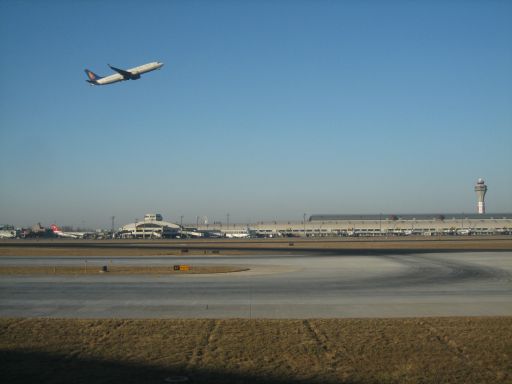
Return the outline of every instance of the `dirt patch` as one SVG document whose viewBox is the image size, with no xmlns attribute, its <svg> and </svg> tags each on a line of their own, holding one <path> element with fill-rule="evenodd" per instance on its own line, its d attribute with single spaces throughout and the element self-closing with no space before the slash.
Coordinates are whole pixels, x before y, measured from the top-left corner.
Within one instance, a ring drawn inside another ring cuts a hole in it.
<svg viewBox="0 0 512 384">
<path fill-rule="evenodd" d="M 246 271 L 250 268 L 245 268 L 229 266 L 198 266 L 190 265 L 173 267 L 175 266 L 128 266 L 104 265 L 85 263 L 79 266 L 0 266 L 0 275 L 93 275 L 102 273 L 112 275 L 169 275 L 192 274 L 204 274 L 229 273 Z"/>
<path fill-rule="evenodd" d="M 192 383 L 402 383 L 511 383 L 512 376 L 512 317 L 497 318 L 459 318 L 288 320 L 85 320 L 65 319 L 0 319 L 0 353 L 3 379 L 9 383 L 43 382 L 108 383 L 112 382 L 135 383 L 163 383 L 168 378 L 185 376 Z"/>
<path fill-rule="evenodd" d="M 178 256 L 213 256 L 217 255 L 221 252 L 216 249 L 202 249 L 176 248 L 170 248 L 158 245 L 152 246 L 135 244 L 124 246 L 98 247 L 78 242 L 75 244 L 68 244 L 64 243 L 58 247 L 51 244 L 42 244 L 35 246 L 2 246 L 0 243 L 0 256 L 88 256 Z M 228 249 L 222 251 L 222 255 L 235 255 L 248 254 L 246 252 Z"/>
<path fill-rule="evenodd" d="M 437 252 L 480 251 L 512 251 L 512 236 L 458 237 L 442 237 L 364 238 L 327 238 L 258 239 L 241 240 L 237 239 L 199 240 L 100 240 L 8 240 L 0 241 L 0 256 L 58 256 L 62 255 L 71 256 L 158 256 L 215 255 L 220 253 L 224 255 L 236 255 L 270 253 L 320 252 L 357 254 L 364 253 Z"/>
</svg>

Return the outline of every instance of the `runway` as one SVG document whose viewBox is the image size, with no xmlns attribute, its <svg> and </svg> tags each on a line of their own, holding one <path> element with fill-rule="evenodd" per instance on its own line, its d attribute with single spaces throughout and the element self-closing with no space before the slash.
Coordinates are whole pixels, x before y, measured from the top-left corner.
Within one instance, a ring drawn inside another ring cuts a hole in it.
<svg viewBox="0 0 512 384">
<path fill-rule="evenodd" d="M 512 252 L 472 252 L 365 256 L 305 254 L 298 255 L 223 256 L 93 257 L 0 257 L 0 266 L 15 265 L 79 265 L 87 262 L 90 267 L 105 265 L 111 262 L 117 265 L 171 265 L 178 264 L 247 266 L 250 271 L 227 274 L 147 276 L 137 275 L 118 276 L 105 274 L 90 276 L 0 276 L 0 317 L 144 318 L 348 318 L 371 317 L 464 316 L 512 316 Z"/>
</svg>

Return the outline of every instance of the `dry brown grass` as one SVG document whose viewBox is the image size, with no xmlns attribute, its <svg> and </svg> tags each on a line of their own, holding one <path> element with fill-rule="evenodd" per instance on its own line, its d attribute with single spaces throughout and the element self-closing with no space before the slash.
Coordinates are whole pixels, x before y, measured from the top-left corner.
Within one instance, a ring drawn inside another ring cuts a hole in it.
<svg viewBox="0 0 512 384">
<path fill-rule="evenodd" d="M 217 255 L 216 251 L 209 249 L 190 249 L 186 247 L 173 248 L 165 247 L 160 245 L 149 247 L 146 245 L 138 245 L 116 246 L 115 244 L 110 247 L 92 246 L 79 241 L 78 240 L 76 244 L 68 244 L 64 243 L 57 247 L 51 245 L 53 244 L 39 244 L 36 246 L 0 246 L 0 256 L 176 256 L 199 255 Z M 224 254 L 232 254 L 236 255 L 243 254 L 243 252 L 229 250 L 221 252 Z M 187 252 L 182 252 L 183 248 Z"/>
<path fill-rule="evenodd" d="M 180 255 L 214 255 L 219 252 L 223 254 L 246 254 L 268 252 L 287 252 L 306 251 L 329 252 L 402 252 L 473 251 L 512 250 L 512 236 L 458 237 L 443 236 L 439 237 L 342 238 L 323 238 L 255 239 L 241 240 L 237 239 L 165 240 L 67 240 L 56 239 L 46 240 L 14 240 L 0 241 L 0 256 L 57 256 L 61 255 L 72 256 L 122 256 L 167 255 L 171 256 Z"/>
<path fill-rule="evenodd" d="M 248 270 L 248 268 L 235 267 L 231 266 L 210 266 L 192 265 L 189 270 L 174 270 L 172 266 L 127 266 L 107 265 L 108 273 L 101 270 L 102 266 L 89 263 L 85 263 L 80 266 L 0 266 L 0 275 L 90 275 L 104 273 L 111 275 L 132 275 L 136 274 L 143 275 L 169 275 L 192 274 L 203 274 L 228 273 L 244 271 Z"/>
<path fill-rule="evenodd" d="M 181 375 L 188 377 L 190 383 L 286 383 L 290 382 L 335 383 L 512 383 L 512 317 L 498 318 L 349 319 L 317 320 L 89 320 L 39 319 L 0 319 L 0 337 L 1 371 L 5 381 L 13 383 L 40 382 L 163 383 L 166 377 Z"/>
</svg>

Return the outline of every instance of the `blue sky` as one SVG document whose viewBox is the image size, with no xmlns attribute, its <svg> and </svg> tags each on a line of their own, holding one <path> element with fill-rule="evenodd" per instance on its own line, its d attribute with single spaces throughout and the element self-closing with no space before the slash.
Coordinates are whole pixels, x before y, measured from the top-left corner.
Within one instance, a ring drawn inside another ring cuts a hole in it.
<svg viewBox="0 0 512 384">
<path fill-rule="evenodd" d="M 132 1 L 1 1 L 0 6 L 0 37 L 2 84 L 0 88 L 0 223 L 27 225 L 38 223 L 109 228 L 112 214 L 120 226 L 147 212 L 161 212 L 166 220 L 195 222 L 197 216 L 223 221 L 229 211 L 231 221 L 301 220 L 303 213 L 352 213 L 475 212 L 476 202 L 473 186 L 479 176 L 490 186 L 486 200 L 488 212 L 511 212 L 512 208 L 512 2 L 502 1 L 151 1 L 144 3 Z M 142 79 L 93 88 L 85 82 L 84 67 L 104 76 L 111 73 L 107 63 L 126 69 L 151 61 L 164 61 L 163 70 L 143 75 Z"/>
</svg>

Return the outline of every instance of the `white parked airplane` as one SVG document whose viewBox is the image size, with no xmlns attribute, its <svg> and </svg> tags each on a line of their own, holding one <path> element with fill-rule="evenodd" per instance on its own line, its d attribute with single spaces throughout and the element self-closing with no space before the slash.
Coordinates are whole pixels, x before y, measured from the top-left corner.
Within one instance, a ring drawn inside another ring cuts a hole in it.
<svg viewBox="0 0 512 384">
<path fill-rule="evenodd" d="M 180 235 L 184 237 L 195 237 L 193 238 L 202 237 L 203 235 L 203 233 L 193 230 L 180 229 Z"/>
<path fill-rule="evenodd" d="M 5 229 L 1 229 L 0 232 L 0 239 L 11 239 L 16 238 L 16 232 L 15 230 Z"/>
<path fill-rule="evenodd" d="M 109 76 L 103 77 L 97 75 L 91 71 L 85 68 L 85 72 L 89 78 L 86 81 L 92 85 L 104 85 L 126 80 L 136 80 L 140 78 L 141 74 L 155 70 L 161 68 L 164 64 L 160 62 L 152 62 L 143 65 L 126 70 L 121 69 L 114 67 L 109 64 L 109 67 L 118 73 Z"/>
<path fill-rule="evenodd" d="M 56 224 L 52 224 L 50 227 L 52 231 L 55 235 L 59 237 L 70 238 L 78 239 L 79 238 L 83 238 L 88 235 L 92 233 L 88 232 L 63 232 Z"/>
<path fill-rule="evenodd" d="M 249 231 L 247 230 L 227 230 L 224 232 L 226 238 L 246 238 L 250 237 Z"/>
<path fill-rule="evenodd" d="M 226 238 L 248 238 L 250 235 L 247 233 L 226 233 Z"/>
</svg>

